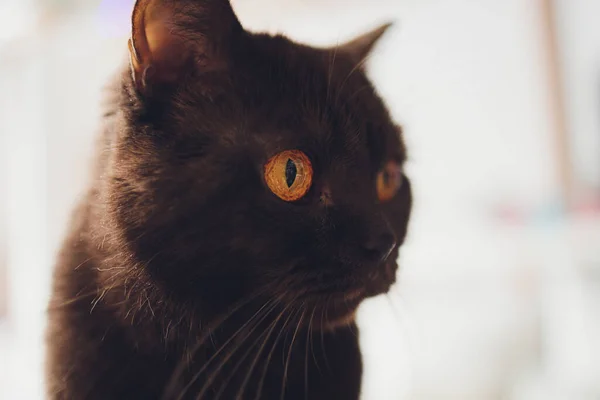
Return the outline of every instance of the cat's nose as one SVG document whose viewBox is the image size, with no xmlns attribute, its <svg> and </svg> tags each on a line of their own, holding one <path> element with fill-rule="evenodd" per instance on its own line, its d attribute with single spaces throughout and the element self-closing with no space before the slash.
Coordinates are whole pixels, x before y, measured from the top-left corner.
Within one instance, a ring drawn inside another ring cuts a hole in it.
<svg viewBox="0 0 600 400">
<path fill-rule="evenodd" d="M 363 248 L 368 258 L 374 261 L 380 262 L 385 260 L 389 255 L 392 251 L 396 244 L 396 238 L 391 232 L 386 230 L 385 232 L 381 232 L 371 236 L 363 244 Z"/>
</svg>

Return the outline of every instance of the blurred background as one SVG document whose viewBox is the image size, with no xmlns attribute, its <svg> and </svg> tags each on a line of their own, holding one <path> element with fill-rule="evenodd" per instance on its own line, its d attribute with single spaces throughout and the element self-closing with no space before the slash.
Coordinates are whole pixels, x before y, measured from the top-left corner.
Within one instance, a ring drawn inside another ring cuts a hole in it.
<svg viewBox="0 0 600 400">
<path fill-rule="evenodd" d="M 367 68 L 396 120 L 404 126 L 410 155 L 408 171 L 415 187 L 415 207 L 409 238 L 401 254 L 399 283 L 389 295 L 367 302 L 359 312 L 365 366 L 363 399 L 600 400 L 600 23 L 600 0 L 232 0 L 242 24 L 253 31 L 284 32 L 295 40 L 317 45 L 334 44 L 381 23 L 394 19 L 396 27 L 384 38 Z M 97 131 L 102 87 L 124 61 L 132 0 L 0 0 L 0 399 L 43 399 L 43 334 L 53 261 L 73 206 L 86 183 L 92 141 Z"/>
</svg>

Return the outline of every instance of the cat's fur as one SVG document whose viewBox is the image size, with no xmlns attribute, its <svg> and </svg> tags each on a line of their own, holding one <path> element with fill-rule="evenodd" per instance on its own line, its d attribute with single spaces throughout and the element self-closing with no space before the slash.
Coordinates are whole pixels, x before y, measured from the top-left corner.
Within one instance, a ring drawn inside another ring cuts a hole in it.
<svg viewBox="0 0 600 400">
<path fill-rule="evenodd" d="M 364 73 L 363 61 L 384 29 L 331 49 L 318 49 L 296 44 L 281 36 L 246 33 L 225 0 L 139 0 L 137 7 L 156 7 L 160 10 L 159 33 L 162 50 L 135 39 L 153 13 L 134 16 L 131 66 L 118 75 L 103 125 L 93 183 L 77 211 L 56 267 L 48 333 L 48 392 L 51 399 L 270 399 L 353 400 L 359 397 L 362 366 L 353 311 L 364 298 L 387 291 L 395 279 L 398 246 L 404 241 L 411 203 L 410 185 L 407 179 L 391 202 L 378 202 L 374 177 L 391 158 L 402 164 L 406 156 L 400 132 Z M 271 156 L 286 149 L 301 149 L 313 161 L 314 181 L 308 195 L 296 202 L 285 202 L 274 195 L 265 184 L 262 167 Z"/>
</svg>

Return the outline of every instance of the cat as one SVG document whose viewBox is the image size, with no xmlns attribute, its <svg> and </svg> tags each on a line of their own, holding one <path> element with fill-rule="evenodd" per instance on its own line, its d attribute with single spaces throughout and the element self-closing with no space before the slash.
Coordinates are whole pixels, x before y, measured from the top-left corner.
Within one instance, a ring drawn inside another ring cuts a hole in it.
<svg viewBox="0 0 600 400">
<path fill-rule="evenodd" d="M 354 312 L 363 299 L 387 292 L 396 279 L 398 250 L 405 239 L 412 201 L 410 182 L 402 171 L 407 156 L 401 132 L 365 74 L 364 64 L 387 25 L 332 48 L 313 48 L 282 37 L 245 31 L 227 0 L 138 0 L 134 7 L 129 45 L 130 61 L 114 80 L 103 120 L 92 184 L 75 212 L 55 269 L 47 335 L 47 390 L 49 399 L 269 399 L 354 400 L 360 397 L 362 364 Z"/>
</svg>

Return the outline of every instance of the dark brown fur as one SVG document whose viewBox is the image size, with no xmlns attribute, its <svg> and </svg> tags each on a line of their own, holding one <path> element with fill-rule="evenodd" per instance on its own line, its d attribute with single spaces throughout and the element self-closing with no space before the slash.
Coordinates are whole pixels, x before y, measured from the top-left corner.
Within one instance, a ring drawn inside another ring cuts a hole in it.
<svg viewBox="0 0 600 400">
<path fill-rule="evenodd" d="M 129 68 L 120 75 L 104 120 L 93 184 L 75 215 L 56 267 L 48 333 L 48 392 L 51 399 L 354 399 L 359 397 L 362 366 L 353 311 L 364 298 L 386 292 L 395 279 L 398 247 L 405 238 L 411 200 L 410 187 L 407 179 L 394 199 L 382 204 L 376 199 L 375 176 L 387 160 L 405 161 L 405 152 L 399 131 L 362 70 L 363 55 L 353 46 L 320 50 L 296 44 L 283 37 L 248 33 L 240 29 L 234 36 L 206 48 L 211 31 L 206 21 L 219 18 L 234 21 L 226 8 L 210 14 L 212 0 L 172 2 L 186 7 L 185 52 L 195 36 L 202 37 L 203 51 L 191 57 L 179 57 L 164 76 L 132 77 Z M 299 202 L 287 203 L 276 197 L 264 183 L 263 166 L 270 156 L 287 149 L 301 149 L 311 158 L 315 173 L 311 191 Z M 380 258 L 393 244 L 393 252 L 385 259 Z M 199 18 L 198 30 L 194 31 L 194 18 Z"/>
</svg>

